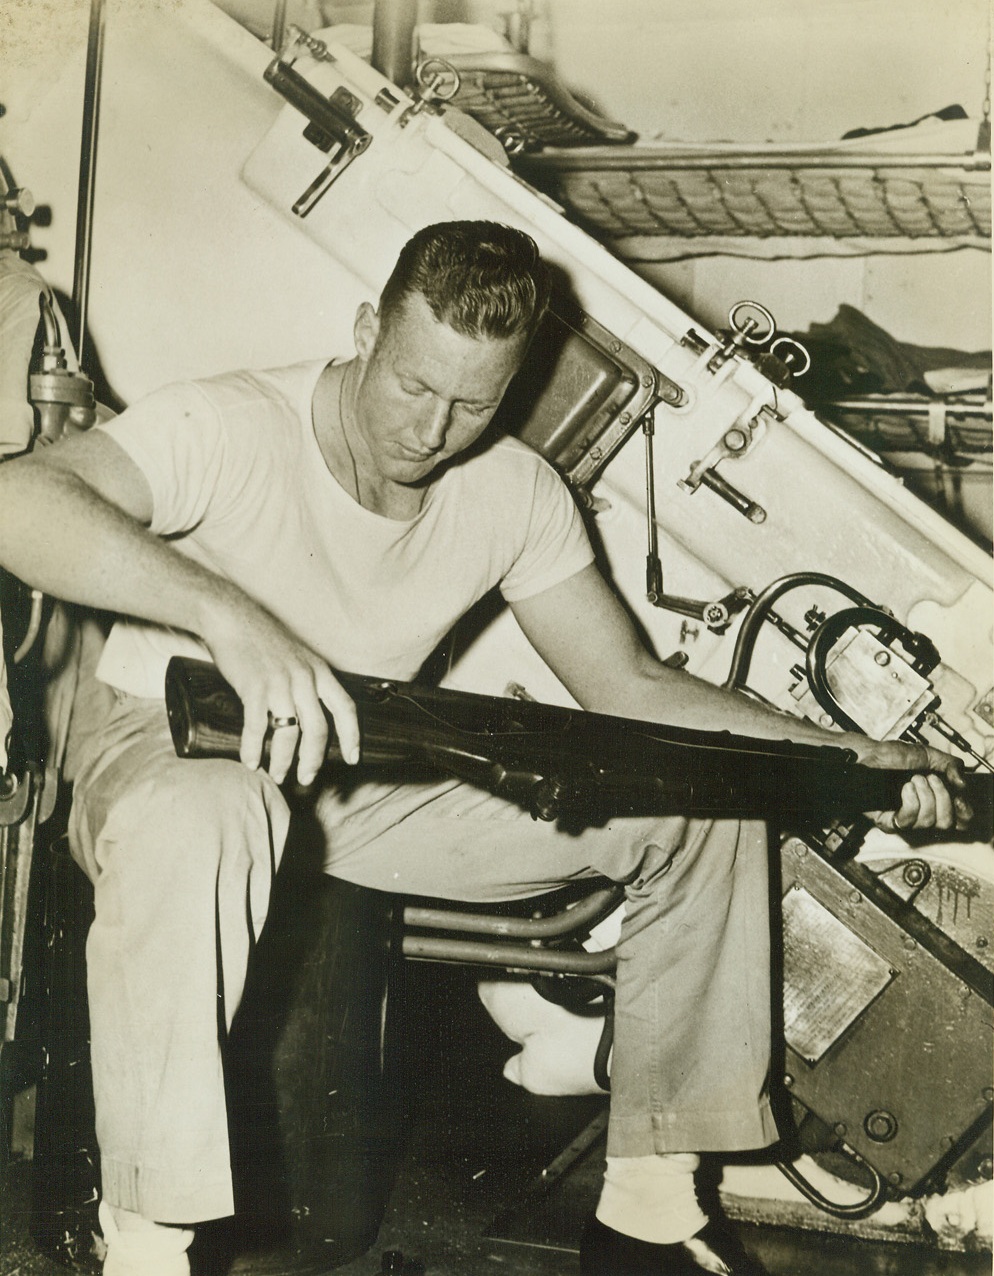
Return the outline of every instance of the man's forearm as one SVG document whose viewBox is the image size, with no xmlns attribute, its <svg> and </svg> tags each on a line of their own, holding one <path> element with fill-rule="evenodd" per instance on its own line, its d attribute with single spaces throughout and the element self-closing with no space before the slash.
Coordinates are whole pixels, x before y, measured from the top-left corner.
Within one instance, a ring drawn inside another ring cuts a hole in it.
<svg viewBox="0 0 994 1276">
<path fill-rule="evenodd" d="M 324 757 L 327 727 L 322 704 L 332 712 L 346 759 L 358 756 L 358 727 L 352 702 L 333 676 L 325 660 L 294 635 L 285 624 L 230 581 L 209 571 L 148 530 L 152 498 L 143 477 L 112 441 L 86 435 L 86 450 L 59 444 L 60 456 L 31 456 L 0 466 L 0 565 L 34 587 L 70 601 L 187 631 L 202 639 L 245 707 L 240 757 L 249 767 L 258 765 L 269 720 L 275 717 L 299 721 L 300 733 L 288 730 L 270 758 L 270 772 L 281 782 L 296 755 L 298 779 L 309 784 Z"/>
<path fill-rule="evenodd" d="M 791 741 L 795 743 L 849 747 L 860 751 L 866 744 L 865 737 L 828 730 L 808 720 L 775 710 L 739 692 L 731 691 L 679 670 L 673 669 L 648 658 L 638 680 L 620 678 L 605 689 L 605 698 L 611 704 L 584 704 L 585 708 L 700 730 L 715 731 L 725 730 L 759 739 Z"/>
<path fill-rule="evenodd" d="M 647 649 L 623 607 L 593 565 L 551 589 L 511 606 L 527 638 L 584 709 L 704 731 L 729 731 L 756 738 L 817 745 L 842 743 L 854 748 L 862 748 L 862 737 L 841 737 L 805 720 L 779 713 L 741 693 L 729 691 L 659 662 Z"/>
<path fill-rule="evenodd" d="M 173 549 L 129 514 L 113 506 L 75 473 L 26 458 L 0 466 L 0 564 L 28 585 L 65 600 L 182 629 L 206 638 L 213 615 L 237 601 L 240 590 Z"/>
</svg>

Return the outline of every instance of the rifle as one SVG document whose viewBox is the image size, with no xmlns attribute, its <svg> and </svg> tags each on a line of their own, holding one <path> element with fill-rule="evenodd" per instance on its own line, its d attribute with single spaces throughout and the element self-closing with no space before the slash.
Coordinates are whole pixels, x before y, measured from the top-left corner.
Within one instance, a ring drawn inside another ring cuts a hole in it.
<svg viewBox="0 0 994 1276">
<path fill-rule="evenodd" d="M 725 732 L 700 731 L 521 700 L 431 687 L 414 683 L 335 672 L 356 705 L 360 729 L 362 765 L 453 776 L 516 803 L 543 820 L 581 816 L 590 822 L 613 815 L 646 814 L 829 821 L 871 810 L 891 810 L 899 807 L 901 788 L 914 772 L 869 768 L 858 763 L 852 749 L 756 739 Z M 243 712 L 238 696 L 212 663 L 178 656 L 171 659 L 166 672 L 166 707 L 176 753 L 183 758 L 238 758 Z M 971 774 L 972 800 L 991 806 L 991 776 Z M 328 764 L 343 760 L 329 716 Z"/>
</svg>

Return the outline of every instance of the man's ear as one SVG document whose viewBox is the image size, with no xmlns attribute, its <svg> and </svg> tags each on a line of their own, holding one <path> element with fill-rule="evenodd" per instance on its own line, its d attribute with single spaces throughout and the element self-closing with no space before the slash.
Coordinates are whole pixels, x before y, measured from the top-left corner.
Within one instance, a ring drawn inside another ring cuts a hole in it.
<svg viewBox="0 0 994 1276">
<path fill-rule="evenodd" d="M 357 354 L 362 362 L 367 362 L 375 345 L 380 329 L 380 323 L 378 314 L 369 302 L 362 302 L 357 310 L 354 325 L 354 340 Z"/>
</svg>

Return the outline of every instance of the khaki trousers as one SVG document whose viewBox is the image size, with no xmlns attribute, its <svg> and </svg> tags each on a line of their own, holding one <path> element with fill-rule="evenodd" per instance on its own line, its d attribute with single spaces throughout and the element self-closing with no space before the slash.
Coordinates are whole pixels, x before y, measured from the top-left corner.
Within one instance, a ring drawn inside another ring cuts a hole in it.
<svg viewBox="0 0 994 1276">
<path fill-rule="evenodd" d="M 765 826 L 754 822 L 625 818 L 572 835 L 505 802 L 456 782 L 410 785 L 361 784 L 346 794 L 322 794 L 316 806 L 327 835 L 326 868 L 337 876 L 379 889 L 473 901 L 523 897 L 596 873 L 626 884 L 626 910 L 620 938 L 608 1151 L 611 1156 L 638 1156 L 670 1151 L 732 1151 L 764 1146 L 777 1138 L 767 1096 L 770 1049 L 768 850 Z M 94 885 L 96 914 L 87 945 L 94 1087 L 105 1200 L 162 1222 L 191 1223 L 230 1214 L 232 1194 L 220 1045 L 242 994 L 248 957 L 263 926 L 289 823 L 288 804 L 268 776 L 225 761 L 183 761 L 173 751 L 161 702 L 121 697 L 79 768 L 70 831 L 73 853 Z"/>
</svg>

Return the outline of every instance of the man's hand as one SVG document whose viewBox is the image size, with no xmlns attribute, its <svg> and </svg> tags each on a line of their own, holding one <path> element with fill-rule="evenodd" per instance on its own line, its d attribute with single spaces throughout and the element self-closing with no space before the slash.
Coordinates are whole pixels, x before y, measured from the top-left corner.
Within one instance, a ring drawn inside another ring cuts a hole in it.
<svg viewBox="0 0 994 1276">
<path fill-rule="evenodd" d="M 900 808 L 895 811 L 866 813 L 881 830 L 888 832 L 901 832 L 913 829 L 965 829 L 974 813 L 962 793 L 965 783 L 960 761 L 939 749 L 900 741 L 873 741 L 865 737 L 847 736 L 846 743 L 855 749 L 862 764 L 882 769 L 913 770 L 917 772 L 902 789 Z"/>
<path fill-rule="evenodd" d="M 220 582 L 218 603 L 202 633 L 218 668 L 239 696 L 245 713 L 240 749 L 241 762 L 253 769 L 259 767 L 266 733 L 273 727 L 268 769 L 277 784 L 285 780 L 297 752 L 297 779 L 303 786 L 312 783 L 327 754 L 328 724 L 322 704 L 331 712 L 343 759 L 354 764 L 359 758 L 359 727 L 354 703 L 334 676 L 326 662 L 292 634 L 281 622 L 233 587 Z M 291 719 L 288 725 L 278 725 L 280 719 Z"/>
</svg>

